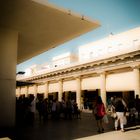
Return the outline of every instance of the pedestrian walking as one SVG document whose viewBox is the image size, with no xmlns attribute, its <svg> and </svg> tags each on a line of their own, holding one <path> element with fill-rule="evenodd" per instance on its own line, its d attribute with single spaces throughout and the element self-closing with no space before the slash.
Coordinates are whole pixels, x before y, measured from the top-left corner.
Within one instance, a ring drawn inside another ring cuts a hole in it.
<svg viewBox="0 0 140 140">
<path fill-rule="evenodd" d="M 127 120 L 126 119 L 125 113 L 127 108 L 125 101 L 121 98 L 123 97 L 118 97 L 117 99 L 116 97 L 115 105 L 115 109 L 117 117 L 115 120 L 115 130 L 118 130 L 118 126 L 120 125 L 121 131 L 124 132 L 125 130 L 124 129 L 124 125 L 125 125 Z"/>
<path fill-rule="evenodd" d="M 103 122 L 103 118 L 106 113 L 105 111 L 105 107 L 103 101 L 102 103 L 102 98 L 99 96 L 98 95 L 94 108 L 93 106 L 93 111 L 95 118 L 97 122 L 98 132 L 100 133 L 104 132 Z"/>
</svg>

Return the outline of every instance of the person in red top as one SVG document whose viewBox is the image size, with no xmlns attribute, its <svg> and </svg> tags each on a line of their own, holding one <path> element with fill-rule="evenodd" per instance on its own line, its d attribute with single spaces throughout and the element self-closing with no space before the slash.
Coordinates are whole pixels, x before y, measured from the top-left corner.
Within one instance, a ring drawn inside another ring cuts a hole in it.
<svg viewBox="0 0 140 140">
<path fill-rule="evenodd" d="M 99 96 L 98 95 L 95 106 L 93 108 L 93 113 L 94 111 L 95 118 L 97 122 L 98 131 L 99 133 L 104 132 L 103 123 L 102 118 L 103 120 L 104 115 L 106 114 L 105 109 L 104 103 L 102 101 L 101 97 Z"/>
</svg>

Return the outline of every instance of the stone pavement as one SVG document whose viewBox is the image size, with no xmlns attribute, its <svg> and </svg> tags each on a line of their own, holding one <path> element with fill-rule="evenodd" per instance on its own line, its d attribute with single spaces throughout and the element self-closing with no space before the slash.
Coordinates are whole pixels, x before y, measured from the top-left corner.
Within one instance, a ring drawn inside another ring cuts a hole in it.
<svg viewBox="0 0 140 140">
<path fill-rule="evenodd" d="M 104 129 L 105 127 L 105 133 L 103 133 L 99 134 L 97 131 L 97 127 L 96 122 L 92 114 L 93 113 L 82 113 L 81 119 L 66 120 L 62 119 L 58 120 L 48 120 L 44 123 L 39 121 L 37 117 L 35 123 L 33 126 L 26 126 L 17 127 L 15 131 L 16 132 L 12 134 L 10 138 L 13 140 L 92 140 L 118 140 L 140 140 L 140 126 L 137 127 L 133 124 L 131 124 L 131 126 L 133 125 L 133 128 L 129 128 L 129 124 L 127 127 L 127 131 L 126 132 L 114 131 L 114 120 L 111 118 L 109 118 L 109 124 L 105 124 Z"/>
<path fill-rule="evenodd" d="M 0 138 L 0 140 L 12 140 L 10 138 L 6 137 L 2 138 Z"/>
<path fill-rule="evenodd" d="M 98 135 L 91 136 L 82 138 L 74 139 L 75 140 L 140 140 L 140 129 L 136 129 L 134 130 L 127 131 L 125 132 L 117 131 L 113 131 L 105 133 Z"/>
<path fill-rule="evenodd" d="M 97 128 L 95 120 L 92 114 L 90 113 L 82 113 L 81 119 L 63 120 L 65 119 L 55 120 L 49 120 L 45 123 L 37 121 L 36 122 L 34 126 L 19 128 L 16 131 L 16 139 L 19 140 L 57 140 L 71 140 L 84 137 L 91 136 L 97 134 Z M 105 132 L 108 132 L 113 130 L 113 127 L 112 120 L 111 120 L 109 125 L 106 125 L 105 128 Z"/>
</svg>

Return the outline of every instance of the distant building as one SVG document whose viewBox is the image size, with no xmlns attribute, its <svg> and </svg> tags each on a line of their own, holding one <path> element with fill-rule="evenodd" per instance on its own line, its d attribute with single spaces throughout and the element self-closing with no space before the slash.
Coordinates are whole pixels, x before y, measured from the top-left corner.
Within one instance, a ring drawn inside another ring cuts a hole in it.
<svg viewBox="0 0 140 140">
<path fill-rule="evenodd" d="M 132 96 L 140 95 L 140 27 L 134 29 L 104 38 L 102 39 L 79 47 L 79 57 L 78 59 L 70 53 L 63 54 L 55 57 L 52 60 L 50 69 L 37 74 L 29 77 L 23 77 L 16 80 L 23 81 L 31 81 L 35 83 L 35 86 L 28 86 L 28 92 L 27 89 L 27 86 L 21 87 L 17 87 L 17 96 L 26 92 L 27 96 L 29 92 L 35 94 L 39 93 L 43 94 L 45 98 L 49 98 L 52 99 L 57 97 L 60 102 L 63 96 L 67 101 L 68 97 L 74 99 L 78 103 L 78 107 L 81 108 L 82 104 L 88 104 L 87 108 L 91 108 L 94 101 L 97 95 L 101 95 L 103 102 L 107 105 L 108 98 L 115 96 L 123 96 L 128 103 Z"/>
<path fill-rule="evenodd" d="M 53 57 L 52 62 L 53 67 L 58 67 L 68 65 L 72 63 L 77 61 L 77 56 L 74 56 L 76 55 L 69 53 L 71 52 L 67 52 L 67 53 L 59 55 L 60 56 Z"/>
</svg>

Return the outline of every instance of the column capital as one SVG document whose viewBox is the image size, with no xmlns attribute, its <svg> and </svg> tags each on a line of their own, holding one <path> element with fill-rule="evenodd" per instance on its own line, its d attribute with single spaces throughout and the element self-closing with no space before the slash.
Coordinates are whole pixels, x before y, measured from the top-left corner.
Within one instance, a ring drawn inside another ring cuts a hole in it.
<svg viewBox="0 0 140 140">
<path fill-rule="evenodd" d="M 99 75 L 103 74 L 106 75 L 106 71 L 102 70 L 98 70 L 97 73 L 97 74 L 101 74 Z"/>
<path fill-rule="evenodd" d="M 81 79 L 81 75 L 74 75 L 72 76 L 76 79 Z"/>
<path fill-rule="evenodd" d="M 46 81 L 44 82 L 42 83 L 44 84 L 49 84 L 50 81 Z"/>
<path fill-rule="evenodd" d="M 39 85 L 35 84 L 33 86 L 34 88 L 38 86 Z"/>
<path fill-rule="evenodd" d="M 58 82 L 62 82 L 63 80 L 63 78 L 57 78 L 56 81 Z"/>
<path fill-rule="evenodd" d="M 34 85 L 38 86 L 40 84 L 38 83 L 34 83 Z"/>
<path fill-rule="evenodd" d="M 140 67 L 140 65 L 139 64 L 135 65 L 136 64 L 129 66 L 133 69 L 139 69 Z"/>
<path fill-rule="evenodd" d="M 44 84 L 49 84 L 49 81 L 45 81 Z"/>
</svg>

